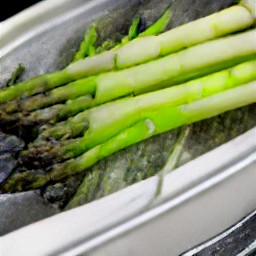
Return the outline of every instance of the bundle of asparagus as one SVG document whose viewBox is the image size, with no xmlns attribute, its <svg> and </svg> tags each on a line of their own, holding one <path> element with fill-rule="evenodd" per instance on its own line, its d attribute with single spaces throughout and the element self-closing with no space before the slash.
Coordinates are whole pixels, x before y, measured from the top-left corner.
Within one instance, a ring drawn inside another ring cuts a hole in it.
<svg viewBox="0 0 256 256">
<path fill-rule="evenodd" d="M 73 174 L 82 172 L 100 160 L 126 147 L 155 135 L 177 127 L 217 115 L 226 111 L 256 102 L 256 69 L 255 18 L 254 1 L 242 1 L 239 5 L 231 7 L 220 12 L 173 29 L 157 36 L 165 27 L 170 17 L 170 12 L 166 12 L 157 23 L 144 32 L 138 33 L 138 19 L 134 20 L 127 38 L 111 50 L 98 54 L 106 46 L 93 50 L 95 39 L 95 27 L 86 33 L 84 42 L 74 60 L 80 59 L 81 56 L 89 56 L 84 59 L 76 61 L 61 71 L 36 77 L 4 89 L 0 91 L 0 118 L 3 125 L 14 120 L 18 125 L 39 124 L 37 139 L 28 145 L 28 149 L 20 153 L 20 162 L 30 170 L 15 173 L 1 185 L 1 191 L 8 192 L 38 188 L 50 182 L 55 182 Z M 42 168 L 46 170 L 42 172 L 34 171 Z M 228 35 L 235 32 L 240 32 L 234 35 Z"/>
</svg>

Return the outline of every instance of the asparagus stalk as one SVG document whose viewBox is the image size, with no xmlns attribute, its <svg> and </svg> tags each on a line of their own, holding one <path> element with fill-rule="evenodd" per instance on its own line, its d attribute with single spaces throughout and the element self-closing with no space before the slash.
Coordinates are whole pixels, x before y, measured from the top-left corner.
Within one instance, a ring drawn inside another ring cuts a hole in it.
<svg viewBox="0 0 256 256">
<path fill-rule="evenodd" d="M 73 59 L 73 62 L 80 60 L 88 56 L 92 56 L 96 54 L 98 54 L 115 47 L 115 46 L 120 44 L 113 41 L 107 41 L 103 43 L 104 44 L 96 49 L 95 50 L 95 45 L 97 37 L 96 26 L 94 23 L 88 30 L 86 30 L 83 40 L 80 45 L 78 50 L 75 55 Z M 140 17 L 135 17 L 130 27 L 128 36 L 125 36 L 122 40 L 121 44 L 124 44 L 137 37 L 139 33 L 138 32 L 138 26 L 140 21 Z"/>
<path fill-rule="evenodd" d="M 193 78 L 199 77 L 231 66 L 246 60 L 255 59 L 256 49 L 256 45 L 254 41 L 256 32 L 256 29 L 246 32 L 231 36 L 218 39 L 194 46 L 174 54 L 143 64 L 120 71 L 111 72 L 78 80 L 62 87 L 49 91 L 46 95 L 40 94 L 21 101 L 11 101 L 1 105 L 0 110 L 7 113 L 12 112 L 16 109 L 22 112 L 28 112 L 69 100 L 72 100 L 67 108 L 72 104 L 72 113 L 68 113 L 67 109 L 62 109 L 61 117 L 64 111 L 67 118 L 75 112 L 77 113 L 82 110 L 128 95 L 137 95 L 147 92 L 152 91 L 183 82 Z M 90 93 L 92 100 L 86 101 L 83 107 L 80 99 L 74 100 Z M 76 106 L 79 108 L 75 111 Z"/>
<path fill-rule="evenodd" d="M 128 37 L 123 39 L 121 45 L 138 37 L 142 37 L 149 36 L 158 35 L 165 30 L 171 19 L 171 15 L 172 15 L 170 8 L 167 8 L 166 10 L 160 18 L 154 23 L 150 26 L 144 31 L 140 33 L 139 30 L 139 28 L 140 18 L 135 17 L 129 31 Z"/>
<path fill-rule="evenodd" d="M 171 30 L 158 36 L 144 37 L 134 40 L 118 49 L 114 49 L 92 57 L 81 60 L 71 64 L 63 70 L 50 74 L 42 75 L 10 87 L 7 89 L 0 91 L 0 103 L 20 97 L 24 97 L 33 95 L 37 93 L 43 92 L 70 82 L 84 77 L 117 69 L 121 69 L 152 60 L 157 58 L 196 44 L 200 43 L 248 28 L 255 23 L 255 19 L 254 14 L 249 4 L 244 1 L 242 6 L 234 6 L 214 14 Z M 251 5 L 253 6 L 253 0 L 248 0 Z"/>
<path fill-rule="evenodd" d="M 121 46 L 138 37 L 141 37 L 158 35 L 165 30 L 171 19 L 171 10 L 168 8 L 159 19 L 145 30 L 146 31 L 140 32 L 139 24 L 140 26 L 141 18 L 136 16 L 133 20 L 132 24 L 129 29 L 128 36 L 124 37 L 121 42 L 120 44 L 116 44 L 116 43 L 112 41 L 108 41 L 104 42 L 102 46 L 96 49 L 96 52 L 99 53 L 103 52 L 103 51 L 111 49 L 120 47 Z"/>
<path fill-rule="evenodd" d="M 144 112 L 185 104 L 226 90 L 254 80 L 256 79 L 256 61 L 252 61 L 235 66 L 232 68 L 215 73 L 202 78 L 191 81 L 184 84 L 134 97 L 130 97 L 99 106 L 83 112 L 70 119 L 65 122 L 61 122 L 49 129 L 44 130 L 36 141 L 30 145 L 28 150 L 23 152 L 21 156 L 25 164 L 30 163 L 48 165 L 55 161 L 62 161 L 65 159 L 76 157 L 91 148 L 106 141 L 124 129 L 129 127 L 140 120 Z M 52 138 L 65 140 L 51 142 Z M 78 136 L 83 136 L 79 138 L 67 140 L 69 138 L 73 138 Z M 40 161 L 36 158 L 39 157 Z"/>
<path fill-rule="evenodd" d="M 136 38 L 137 36 L 138 38 L 139 32 L 139 25 L 141 21 L 141 18 L 139 17 L 135 17 L 133 20 L 132 24 L 129 29 L 128 35 L 127 39 L 128 39 L 127 43 L 128 42 Z M 122 39 L 122 42 L 127 40 L 125 38 L 123 41 Z M 158 31 L 157 33 L 159 33 Z"/>
<path fill-rule="evenodd" d="M 131 25 L 129 29 L 128 35 L 123 38 L 122 37 L 121 43 L 116 44 L 113 48 L 117 48 L 123 45 L 128 43 L 130 41 L 138 37 L 139 33 L 139 25 L 141 21 L 141 18 L 139 17 L 135 17 L 133 20 Z"/>
<path fill-rule="evenodd" d="M 108 49 L 105 48 L 116 48 L 121 46 L 136 38 L 136 37 L 149 36 L 157 35 L 164 31 L 166 27 L 170 21 L 171 17 L 171 12 L 168 8 L 161 17 L 154 23 L 143 32 L 140 34 L 139 29 L 140 17 L 134 17 L 132 24 L 129 29 L 129 35 L 123 38 L 121 43 L 118 43 L 111 41 L 104 42 L 102 46 L 95 49 L 95 45 L 97 38 L 96 24 L 94 24 L 87 30 L 77 52 L 74 57 L 72 62 L 75 62 L 84 58 L 88 56 L 92 56 L 97 53 L 101 53 Z M 8 82 L 8 86 L 13 85 L 17 77 L 20 73 L 24 71 L 22 66 L 19 66 L 17 70 L 17 75 L 13 74 L 14 79 L 13 79 Z M 52 80 L 52 77 L 45 77 L 45 80 L 40 78 L 40 75 L 37 79 L 33 79 L 32 83 L 38 84 L 47 83 L 47 80 Z M 66 76 L 67 81 L 68 83 L 70 79 Z M 48 89 L 47 84 L 46 87 L 43 91 Z M 1 99 L 0 102 L 1 104 Z"/>
<path fill-rule="evenodd" d="M 192 123 L 203 119 L 212 117 L 224 112 L 256 102 L 256 80 L 247 84 L 219 93 L 213 95 L 184 105 L 163 107 L 143 112 L 141 115 L 140 120 L 128 128 L 123 130 L 119 133 L 111 138 L 107 141 L 94 147 L 79 157 L 67 161 L 53 166 L 51 171 L 50 171 L 44 175 L 33 177 L 32 183 L 29 172 L 14 174 L 7 182 L 2 185 L 1 190 L 11 192 L 26 189 L 34 189 L 44 185 L 51 181 L 55 182 L 73 174 L 82 172 L 102 159 L 120 150 L 157 134 L 162 133 L 180 126 L 186 124 Z"/>
<path fill-rule="evenodd" d="M 168 8 L 161 17 L 154 23 L 143 32 L 139 34 L 139 27 L 140 19 L 139 17 L 135 17 L 130 27 L 128 36 L 124 37 L 120 44 L 113 42 L 108 41 L 100 47 L 96 49 L 95 53 L 101 51 L 101 52 L 105 50 L 104 48 L 109 46 L 106 45 L 111 45 L 111 48 L 118 47 L 122 45 L 139 36 L 152 35 L 157 35 L 164 31 L 166 27 L 170 21 L 171 17 L 171 12 Z M 25 123 L 29 122 L 30 124 L 34 119 L 34 123 L 40 121 L 39 123 L 49 120 L 51 120 L 50 116 L 53 116 L 48 113 L 56 113 L 56 109 L 60 119 L 64 118 L 66 113 L 72 113 L 72 110 L 76 110 L 72 106 L 74 102 L 68 101 L 67 105 L 63 105 L 55 106 L 48 110 L 38 111 L 37 113 L 33 113 L 31 117 L 26 120 Z M 94 48 L 94 46 L 97 36 L 96 27 L 94 23 L 85 34 L 84 39 L 81 44 L 78 51 L 74 57 L 73 62 L 83 58 L 87 56 L 91 56 L 92 51 L 90 49 Z M 20 111 L 24 110 L 20 106 L 19 102 L 15 101 L 8 104 L 7 112 L 14 112 L 18 110 Z M 86 103 L 88 98 L 91 98 L 90 95 L 79 97 L 74 103 L 78 108 L 81 103 L 84 108 L 87 104 Z M 11 121 L 15 118 L 18 122 L 22 115 L 16 113 L 15 117 L 12 116 Z M 1 114 L 3 119 L 3 113 L 0 113 Z M 42 118 L 47 116 L 47 119 Z"/>
<path fill-rule="evenodd" d="M 72 100 L 67 101 L 66 104 L 61 104 L 55 105 L 49 108 L 35 111 L 27 116 L 27 113 L 20 112 L 10 115 L 0 111 L 0 124 L 8 130 L 11 124 L 12 129 L 15 129 L 15 127 L 34 127 L 34 128 L 45 123 L 50 122 L 55 122 L 66 118 L 74 115 L 90 106 L 92 101 L 92 94 L 87 94 L 89 95 L 82 96 L 72 101 Z M 102 46 L 97 48 L 95 51 L 91 50 L 94 46 L 97 36 L 95 24 L 93 24 L 85 34 L 84 39 L 81 44 L 78 51 L 74 57 L 74 61 L 75 60 L 81 59 L 92 54 L 94 54 L 105 51 L 107 47 L 113 48 L 118 47 L 139 36 L 152 35 L 157 35 L 164 31 L 170 20 L 171 16 L 171 12 L 168 8 L 161 17 L 157 21 L 147 28 L 144 32 L 140 33 L 139 25 L 140 25 L 140 17 L 135 17 L 130 27 L 128 36 L 124 37 L 121 43 L 110 41 L 104 42 Z M 19 100 L 17 101 L 9 102 L 7 105 L 7 112 L 22 111 Z"/>
<path fill-rule="evenodd" d="M 84 123 L 90 123 L 91 126 L 94 119 L 100 121 L 99 127 L 106 128 L 104 125 L 104 115 L 108 119 L 118 108 L 120 112 L 120 109 L 125 101 L 125 111 L 134 111 L 129 114 L 133 117 L 139 109 L 143 107 L 148 107 L 159 106 L 159 104 L 181 104 L 189 101 L 193 101 L 201 97 L 205 97 L 224 90 L 252 81 L 256 79 L 256 61 L 252 60 L 235 66 L 234 67 L 211 74 L 205 77 L 196 79 L 180 85 L 150 93 L 136 97 L 131 97 L 124 99 L 83 112 L 65 122 L 62 122 L 56 125 L 51 129 L 44 131 L 41 135 L 41 137 L 51 137 L 58 139 L 68 134 L 71 138 L 76 136 L 82 131 L 74 129 L 75 124 Z M 122 117 L 125 112 L 121 112 Z M 101 119 L 99 115 L 103 115 Z M 95 115 L 96 117 L 90 118 Z M 124 117 L 126 120 L 128 117 Z"/>
<path fill-rule="evenodd" d="M 73 59 L 73 62 L 77 61 L 91 55 L 92 49 L 94 47 L 97 37 L 96 27 L 94 23 L 86 32 L 84 36 L 84 38 L 80 45 L 79 49 L 76 53 Z"/>
<path fill-rule="evenodd" d="M 133 169 L 133 163 L 140 159 L 135 156 L 130 156 L 133 158 L 135 157 L 131 163 L 131 169 L 126 170 L 130 174 L 119 177 L 119 175 L 110 175 L 114 172 L 116 174 L 125 171 L 125 168 L 109 168 L 107 167 L 102 170 L 102 167 L 97 166 L 90 168 L 89 172 L 84 177 L 82 182 L 76 192 L 65 207 L 65 210 L 71 209 L 78 206 L 96 199 L 97 198 L 101 197 L 103 190 L 103 194 L 106 195 L 116 190 L 117 186 L 120 190 L 120 184 L 115 185 L 117 181 L 121 181 L 121 187 L 123 187 L 152 175 L 154 172 L 159 179 L 158 180 L 157 188 L 154 196 L 152 200 L 159 196 L 162 186 L 164 176 L 167 172 L 164 172 L 165 167 L 168 168 L 168 172 L 172 171 L 173 168 L 176 168 L 179 163 L 180 158 L 184 150 L 184 145 L 187 140 L 189 133 L 190 135 L 190 126 L 184 126 L 180 131 L 178 137 L 170 150 L 168 158 L 163 168 L 157 171 L 158 167 L 154 168 L 149 167 L 153 163 L 148 163 L 148 167 L 138 170 L 137 168 Z M 170 136 L 170 140 L 174 142 L 176 136 Z M 103 162 L 110 163 L 111 167 L 112 166 L 110 158 L 109 160 Z M 143 149 L 148 151 L 147 147 Z M 137 149 L 141 147 L 138 145 Z M 144 152 L 146 154 L 150 152 Z M 119 162 L 118 160 L 115 161 Z M 101 165 L 104 166 L 105 164 Z"/>
<path fill-rule="evenodd" d="M 139 37 L 142 37 L 156 35 L 160 34 L 159 31 L 163 32 L 165 30 L 171 19 L 172 13 L 170 9 L 171 8 L 167 8 L 167 9 L 163 14 L 158 21 L 153 24 L 147 29 L 143 32 L 139 34 Z"/>
</svg>

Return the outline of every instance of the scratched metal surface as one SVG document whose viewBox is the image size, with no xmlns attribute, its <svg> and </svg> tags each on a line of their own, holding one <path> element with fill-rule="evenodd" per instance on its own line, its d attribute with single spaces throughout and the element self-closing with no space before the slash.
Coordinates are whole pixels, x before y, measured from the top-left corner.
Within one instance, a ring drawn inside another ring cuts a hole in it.
<svg viewBox="0 0 256 256">
<path fill-rule="evenodd" d="M 256 252 L 256 211 L 253 212 L 231 227 L 221 234 L 192 249 L 180 255 L 182 256 L 213 256 L 211 255 L 218 256 L 232 255 L 247 256 L 254 256 Z"/>
</svg>

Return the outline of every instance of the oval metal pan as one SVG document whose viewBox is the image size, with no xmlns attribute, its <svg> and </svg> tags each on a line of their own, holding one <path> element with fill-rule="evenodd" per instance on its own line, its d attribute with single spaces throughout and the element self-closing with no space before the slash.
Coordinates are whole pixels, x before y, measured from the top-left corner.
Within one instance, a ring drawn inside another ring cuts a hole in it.
<svg viewBox="0 0 256 256">
<path fill-rule="evenodd" d="M 256 129 L 248 132 L 220 147 L 192 161 L 166 176 L 159 196 L 155 197 L 159 177 L 153 177 L 99 200 L 83 206 L 38 222 L 11 233 L 1 238 L 1 252 L 5 255 L 24 255 L 150 255 L 176 255 L 215 235 L 224 230 L 248 214 L 256 208 L 255 187 L 256 174 L 255 153 L 256 149 L 255 138 Z M 123 0 L 114 1 L 108 0 L 77 1 L 59 0 L 54 1 L 48 0 L 2 23 L 1 50 L 4 65 L 1 72 L 5 73 L 14 64 L 24 60 L 29 68 L 36 67 L 27 75 L 29 76 L 58 68 L 64 65 L 67 60 L 60 63 L 52 62 L 52 57 L 62 52 L 66 59 L 64 41 L 83 31 L 84 24 L 88 24 L 95 18 L 109 14 L 114 7 L 129 10 L 131 19 L 136 11 L 136 5 L 139 1 L 134 0 L 129 2 L 130 7 L 126 9 L 127 1 Z M 38 52 L 38 48 L 30 48 L 30 44 L 36 41 L 42 46 L 42 51 L 35 60 L 31 60 L 34 52 Z M 57 40 L 54 44 L 47 45 L 47 38 L 40 37 L 45 31 L 49 37 L 55 36 Z M 40 58 L 44 58 L 42 65 L 36 66 Z M 233 1 L 223 1 L 223 6 L 227 5 Z M 77 46 L 70 44 L 69 49 L 74 50 Z M 73 20 L 77 21 L 76 26 L 71 28 Z M 65 40 L 60 36 L 66 35 Z M 169 1 L 160 1 L 166 3 Z"/>
</svg>

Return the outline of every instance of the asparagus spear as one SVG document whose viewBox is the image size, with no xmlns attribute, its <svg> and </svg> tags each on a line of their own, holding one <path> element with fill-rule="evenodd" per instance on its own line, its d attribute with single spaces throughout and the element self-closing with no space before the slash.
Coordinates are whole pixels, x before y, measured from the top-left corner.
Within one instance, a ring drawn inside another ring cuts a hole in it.
<svg viewBox="0 0 256 256">
<path fill-rule="evenodd" d="M 101 53 L 105 51 L 113 48 L 117 45 L 119 45 L 120 44 L 113 41 L 108 41 L 104 42 L 101 46 L 96 49 L 95 50 L 95 45 L 97 38 L 96 25 L 94 24 L 87 30 L 86 31 L 83 40 L 80 45 L 78 50 L 75 55 L 73 59 L 73 62 L 80 60 L 88 56 L 92 56 L 96 54 Z M 128 36 L 125 36 L 122 40 L 121 44 L 124 44 L 137 37 L 139 33 L 138 32 L 138 26 L 140 21 L 140 17 L 135 17 L 130 27 Z"/>
<path fill-rule="evenodd" d="M 96 27 L 94 23 L 86 32 L 84 36 L 84 38 L 81 44 L 80 45 L 79 49 L 76 53 L 73 59 L 73 62 L 77 61 L 84 58 L 85 57 L 90 56 L 92 51 L 91 49 L 94 48 L 94 45 L 96 41 L 97 37 Z"/>
<path fill-rule="evenodd" d="M 139 34 L 139 37 L 142 37 L 156 35 L 160 34 L 159 31 L 163 32 L 165 30 L 171 19 L 172 13 L 170 9 L 171 8 L 167 8 L 167 9 L 160 18 L 160 19 L 143 32 Z"/>
<path fill-rule="evenodd" d="M 127 38 L 128 39 L 127 42 L 128 42 L 136 38 L 140 34 L 139 31 L 139 25 L 141 21 L 141 18 L 139 17 L 135 17 L 133 20 L 132 25 L 130 26 Z M 123 42 L 121 43 L 126 42 L 126 38 L 125 37 L 122 41 Z M 158 31 L 162 31 L 160 30 L 159 29 L 156 34 L 159 33 Z M 153 33 L 150 35 L 154 35 Z"/>
<path fill-rule="evenodd" d="M 171 19 L 171 10 L 168 8 L 158 20 L 150 26 L 144 31 L 140 32 L 139 25 L 141 21 L 141 17 L 135 17 L 133 20 L 132 24 L 129 29 L 128 36 L 127 36 L 123 38 L 120 44 L 116 44 L 116 43 L 112 41 L 108 41 L 104 42 L 102 46 L 96 49 L 96 52 L 99 53 L 104 52 L 102 51 L 108 50 L 113 48 L 117 48 L 121 46 L 138 37 L 151 36 L 158 35 L 165 30 L 167 26 Z"/>
<path fill-rule="evenodd" d="M 7 113 L 12 112 L 16 109 L 22 112 L 28 112 L 69 100 L 68 104 L 60 110 L 61 117 L 68 117 L 82 110 L 128 95 L 136 95 L 155 90 L 183 82 L 216 71 L 220 70 L 249 59 L 255 58 L 256 50 L 256 45 L 254 41 L 256 29 L 246 32 L 231 36 L 218 39 L 194 46 L 174 54 L 143 64 L 120 71 L 111 72 L 78 80 L 62 87 L 49 91 L 46 95 L 40 94 L 21 101 L 11 101 L 1 105 L 0 110 Z M 84 107 L 81 103 L 80 97 L 90 94 L 92 99 L 85 102 Z M 72 104 L 71 113 L 67 112 Z M 52 109 L 48 109 L 50 113 Z M 33 118 L 37 117 L 33 114 Z"/>
<path fill-rule="evenodd" d="M 230 69 L 224 70 L 190 82 L 180 85 L 135 97 L 130 97 L 106 104 L 97 107 L 83 112 L 68 120 L 57 124 L 52 128 L 44 130 L 36 141 L 30 145 L 28 150 L 21 153 L 22 162 L 37 165 L 48 165 L 55 161 L 62 161 L 65 159 L 76 157 L 91 148 L 106 141 L 117 134 L 117 133 L 139 121 L 144 112 L 151 111 L 156 109 L 185 104 L 226 90 L 254 80 L 256 79 L 256 61 L 251 61 L 236 66 Z M 51 138 L 58 139 L 62 139 L 65 141 L 58 141 L 51 142 Z M 83 135 L 81 138 L 66 140 L 69 138 L 75 137 Z"/>
<path fill-rule="evenodd" d="M 139 36 L 152 35 L 157 35 L 164 31 L 166 27 L 170 21 L 171 17 L 171 12 L 168 8 L 161 17 L 154 23 L 143 32 L 139 34 L 139 27 L 140 19 L 139 17 L 135 17 L 130 27 L 128 36 L 124 37 L 121 43 L 109 42 L 110 41 L 105 42 L 102 46 L 96 49 L 95 53 L 101 51 L 101 52 L 105 50 L 104 48 L 109 46 L 106 45 L 111 45 L 111 48 L 118 47 L 126 43 Z M 87 56 L 91 56 L 92 51 L 89 49 L 93 48 L 97 37 L 96 27 L 94 23 L 86 32 L 83 40 L 80 46 L 78 51 L 74 57 L 73 62 L 83 58 Z M 40 118 L 41 116 L 45 116 L 45 113 L 50 112 L 50 113 L 58 111 L 60 118 L 65 117 L 65 113 L 69 113 L 74 107 L 72 108 L 73 102 L 69 102 L 72 104 L 67 104 L 67 106 L 63 106 L 63 111 L 61 105 L 52 107 L 54 109 L 44 110 L 42 112 L 34 113 L 32 118 L 36 116 L 35 120 L 33 121 L 40 120 L 43 122 L 44 118 Z M 22 111 L 19 106 L 20 104 L 14 101 L 8 105 L 8 112 L 12 112 L 18 110 Z M 87 100 L 90 96 L 89 94 L 88 96 L 82 97 L 76 100 L 76 104 L 81 105 L 81 104 L 86 105 Z M 16 114 L 16 120 L 20 119 L 20 114 Z M 47 121 L 51 115 L 47 114 Z"/>
<path fill-rule="evenodd" d="M 92 101 L 92 94 L 87 94 L 89 95 L 82 96 L 72 101 L 72 100 L 67 101 L 66 104 L 62 104 L 54 105 L 53 107 L 37 111 L 35 111 L 28 116 L 27 117 L 27 113 L 20 112 L 10 115 L 0 112 L 0 122 L 4 128 L 6 126 L 8 131 L 10 124 L 13 130 L 16 127 L 21 127 L 25 129 L 28 127 L 34 127 L 34 128 L 47 122 L 55 122 L 66 118 L 74 115 L 90 106 L 90 104 Z M 94 54 L 105 51 L 107 47 L 113 48 L 118 47 L 139 36 L 152 35 L 157 35 L 164 31 L 169 22 L 171 17 L 171 12 L 168 8 L 161 17 L 157 21 L 147 28 L 144 32 L 140 33 L 139 25 L 141 20 L 139 17 L 135 17 L 130 27 L 128 36 L 124 37 L 121 43 L 110 41 L 105 42 L 101 47 L 99 47 L 94 51 L 90 50 L 95 47 L 94 46 L 97 36 L 95 24 L 93 24 L 85 34 L 84 39 L 81 44 L 78 51 L 74 57 L 74 61 L 75 60 L 81 59 L 87 56 L 91 56 L 92 52 Z M 22 111 L 19 101 L 8 102 L 7 112 Z"/>
<path fill-rule="evenodd" d="M 170 8 L 167 8 L 166 10 L 160 18 L 154 23 L 150 26 L 144 31 L 140 33 L 139 32 L 139 28 L 140 18 L 135 17 L 129 31 L 128 37 L 124 38 L 122 41 L 121 45 L 130 41 L 138 37 L 142 37 L 149 36 L 158 35 L 165 30 L 171 19 L 171 15 L 172 15 Z"/>
<path fill-rule="evenodd" d="M 144 37 L 134 40 L 118 49 L 114 49 L 92 57 L 81 60 L 71 64 L 63 70 L 50 74 L 42 75 L 23 82 L 4 90 L 0 91 L 0 103 L 20 97 L 24 97 L 33 95 L 37 93 L 43 92 L 62 85 L 69 82 L 88 76 L 116 69 L 121 69 L 145 62 L 146 62 L 196 44 L 200 43 L 238 31 L 245 29 L 251 26 L 255 23 L 255 17 L 252 8 L 254 5 L 253 0 L 243 1 L 243 5 L 234 6 L 214 14 L 171 30 L 158 36 Z"/>
<path fill-rule="evenodd" d="M 149 110 L 142 113 L 140 119 L 134 124 L 128 128 L 123 130 L 119 133 L 111 138 L 107 141 L 94 147 L 79 157 L 53 166 L 50 172 L 43 175 L 32 177 L 30 177 L 31 173 L 29 171 L 15 174 L 5 183 L 1 187 L 2 192 L 6 191 L 10 192 L 37 188 L 51 181 L 55 182 L 73 174 L 82 172 L 100 160 L 124 148 L 157 134 L 162 133 L 180 126 L 186 124 L 192 123 L 203 119 L 215 116 L 226 111 L 244 106 L 256 102 L 256 82 L 254 81 L 247 84 L 219 93 L 213 95 L 187 104 L 176 106 L 161 107 L 158 109 Z"/>
</svg>

